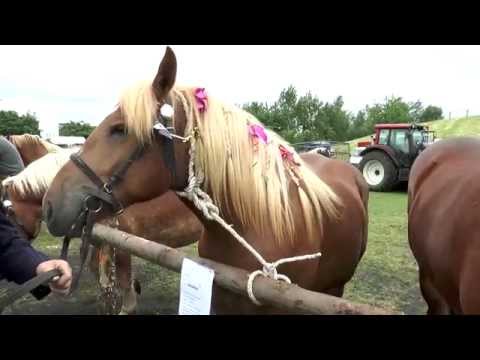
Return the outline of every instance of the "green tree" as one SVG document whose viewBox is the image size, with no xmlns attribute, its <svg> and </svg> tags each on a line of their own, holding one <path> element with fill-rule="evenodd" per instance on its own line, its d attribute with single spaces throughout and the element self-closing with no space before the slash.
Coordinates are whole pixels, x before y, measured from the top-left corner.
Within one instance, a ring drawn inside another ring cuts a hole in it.
<svg viewBox="0 0 480 360">
<path fill-rule="evenodd" d="M 349 129 L 349 134 L 348 138 L 351 139 L 355 139 L 363 136 L 370 133 L 370 130 L 367 123 L 366 112 L 362 110 L 360 111 L 359 111 L 355 117 L 352 117 L 351 122 Z"/>
<path fill-rule="evenodd" d="M 344 103 L 342 97 L 338 97 L 332 104 L 322 102 L 310 93 L 299 97 L 296 90 L 292 85 L 287 88 L 282 90 L 277 101 L 270 106 L 266 104 L 254 102 L 244 105 L 243 109 L 253 114 L 268 127 L 278 133 L 284 138 L 291 143 L 325 139 L 334 140 L 343 140 L 347 139 L 350 127 L 351 117 L 343 108 Z"/>
<path fill-rule="evenodd" d="M 421 117 L 424 112 L 423 106 L 421 102 L 417 100 L 418 101 L 409 104 L 410 107 L 409 112 L 411 119 L 412 122 L 419 122 L 421 121 Z"/>
<path fill-rule="evenodd" d="M 27 134 L 40 135 L 39 123 L 37 119 L 35 114 L 28 113 L 24 115 L 20 115 L 14 111 L 0 111 L 0 135 L 18 135 Z"/>
<path fill-rule="evenodd" d="M 95 127 L 89 124 L 82 121 L 80 122 L 75 122 L 71 121 L 67 123 L 63 123 L 59 125 L 59 135 L 62 136 L 80 136 L 82 137 L 87 138 L 90 134 L 95 128 Z"/>
<path fill-rule="evenodd" d="M 423 122 L 438 120 L 442 118 L 443 114 L 443 110 L 439 107 L 430 105 L 431 106 L 427 106 L 423 112 L 420 117 L 420 121 Z"/>
<path fill-rule="evenodd" d="M 386 98 L 385 103 L 381 104 L 375 104 L 374 106 L 366 108 L 367 116 L 367 120 L 372 131 L 374 125 L 380 123 L 407 123 L 412 121 L 411 106 L 403 101 L 401 97 L 395 97 L 393 96 L 389 98 Z"/>
</svg>

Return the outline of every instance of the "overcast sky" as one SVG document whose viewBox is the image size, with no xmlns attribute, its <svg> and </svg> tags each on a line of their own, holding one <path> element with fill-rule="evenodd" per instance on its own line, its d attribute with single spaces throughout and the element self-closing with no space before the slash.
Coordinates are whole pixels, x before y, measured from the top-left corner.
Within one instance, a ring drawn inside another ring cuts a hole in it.
<svg viewBox="0 0 480 360">
<path fill-rule="evenodd" d="M 239 104 L 251 101 L 274 102 L 283 88 L 293 84 L 302 95 L 309 90 L 323 101 L 332 101 L 339 95 L 343 96 L 346 109 L 355 112 L 370 104 L 383 101 L 386 96 L 397 95 L 410 102 L 419 99 L 422 103 L 441 106 L 447 116 L 450 111 L 453 117 L 465 115 L 467 108 L 472 114 L 480 114 L 480 46 L 258 46 L 172 46 L 178 61 L 177 83 L 206 87 L 207 91 L 226 101 Z M 58 122 L 84 120 L 96 126 L 113 109 L 122 89 L 137 80 L 153 78 L 163 55 L 166 46 L 4 46 L 0 47 L 0 110 L 15 110 L 20 113 L 35 112 L 46 135 L 56 135 Z"/>
</svg>

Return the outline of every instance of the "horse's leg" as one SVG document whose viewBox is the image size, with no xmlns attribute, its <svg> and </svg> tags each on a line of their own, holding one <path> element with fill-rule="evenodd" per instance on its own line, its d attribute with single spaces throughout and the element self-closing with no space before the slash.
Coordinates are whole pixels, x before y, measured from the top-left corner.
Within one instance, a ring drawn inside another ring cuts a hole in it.
<svg viewBox="0 0 480 360">
<path fill-rule="evenodd" d="M 99 248 L 95 246 L 92 251 L 92 254 L 90 259 L 89 268 L 92 273 L 95 274 L 96 277 L 98 277 L 99 271 L 99 264 L 100 248 Z"/>
<path fill-rule="evenodd" d="M 104 245 L 99 249 L 98 264 L 99 264 L 98 279 L 101 295 L 101 300 L 103 307 L 103 313 L 109 315 L 119 313 L 119 298 L 117 290 L 117 286 L 118 282 L 116 276 L 113 271 L 116 264 L 113 263 L 114 255 L 112 246 Z"/>
<path fill-rule="evenodd" d="M 136 313 L 137 301 L 137 292 L 136 294 L 132 273 L 132 259 L 130 254 L 117 249 L 115 258 L 116 262 L 116 276 L 117 276 L 122 298 L 122 305 L 120 315 L 127 315 Z"/>
<path fill-rule="evenodd" d="M 428 306 L 428 315 L 449 315 L 451 312 L 450 308 L 448 304 L 436 288 L 430 278 L 420 269 L 419 272 L 420 273 L 419 278 L 421 292 Z"/>
<path fill-rule="evenodd" d="M 99 286 L 100 294 L 100 299 L 102 308 L 101 311 L 102 314 L 110 314 L 109 298 L 110 274 L 111 269 L 110 256 L 111 248 L 107 245 L 101 245 L 100 247 L 95 249 L 96 250 L 94 254 L 97 265 L 97 281 Z M 94 261 L 94 257 L 92 257 L 92 261 Z"/>
<path fill-rule="evenodd" d="M 478 264 L 478 260 L 473 257 L 479 257 L 473 255 L 465 261 L 464 268 L 465 269 L 461 274 L 459 292 L 459 298 L 460 308 L 458 313 L 472 315 L 480 315 L 480 286 L 478 280 L 478 276 L 480 269 L 480 264 Z M 472 254 L 478 254 L 478 252 L 472 252 Z"/>
</svg>

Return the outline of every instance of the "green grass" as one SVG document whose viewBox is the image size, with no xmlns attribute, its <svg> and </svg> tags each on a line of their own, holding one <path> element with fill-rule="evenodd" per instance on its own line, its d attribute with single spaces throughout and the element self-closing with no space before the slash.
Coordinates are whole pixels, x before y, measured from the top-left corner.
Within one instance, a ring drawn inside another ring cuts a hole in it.
<svg viewBox="0 0 480 360">
<path fill-rule="evenodd" d="M 437 131 L 437 137 L 441 138 L 445 138 L 461 136 L 480 136 L 480 116 L 475 116 L 467 118 L 461 118 L 449 120 L 442 120 L 430 122 L 426 123 L 426 124 L 430 125 L 431 129 Z"/>
<path fill-rule="evenodd" d="M 422 299 L 418 285 L 418 276 L 416 263 L 410 251 L 407 234 L 407 215 L 406 211 L 407 197 L 404 192 L 388 193 L 375 193 L 371 192 L 369 206 L 369 236 L 367 250 L 352 280 L 346 287 L 345 297 L 350 300 L 373 305 L 409 314 L 425 314 L 426 306 Z"/>
</svg>

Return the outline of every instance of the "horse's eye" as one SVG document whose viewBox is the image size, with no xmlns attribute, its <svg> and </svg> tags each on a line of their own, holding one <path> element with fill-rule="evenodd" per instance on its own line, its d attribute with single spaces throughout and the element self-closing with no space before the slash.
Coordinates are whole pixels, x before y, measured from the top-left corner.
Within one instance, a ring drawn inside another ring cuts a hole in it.
<svg viewBox="0 0 480 360">
<path fill-rule="evenodd" d="M 116 125 L 111 128 L 110 133 L 113 136 L 124 136 L 126 133 L 124 125 L 120 124 L 118 125 Z"/>
</svg>

